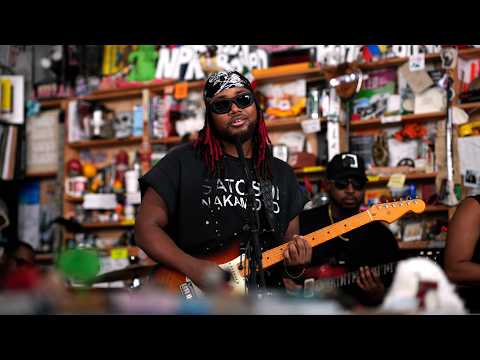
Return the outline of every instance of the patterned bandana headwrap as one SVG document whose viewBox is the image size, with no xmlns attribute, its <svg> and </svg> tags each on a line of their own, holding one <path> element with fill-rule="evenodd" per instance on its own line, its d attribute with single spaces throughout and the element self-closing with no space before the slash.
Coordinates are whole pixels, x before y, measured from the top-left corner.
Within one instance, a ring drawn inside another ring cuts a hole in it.
<svg viewBox="0 0 480 360">
<path fill-rule="evenodd" d="M 248 79 L 243 76 L 243 75 L 236 71 L 221 71 L 210 74 L 206 81 L 203 95 L 205 103 L 209 102 L 214 96 L 224 90 L 235 87 L 243 87 L 249 89 L 253 94 L 253 89 L 251 84 Z"/>
</svg>

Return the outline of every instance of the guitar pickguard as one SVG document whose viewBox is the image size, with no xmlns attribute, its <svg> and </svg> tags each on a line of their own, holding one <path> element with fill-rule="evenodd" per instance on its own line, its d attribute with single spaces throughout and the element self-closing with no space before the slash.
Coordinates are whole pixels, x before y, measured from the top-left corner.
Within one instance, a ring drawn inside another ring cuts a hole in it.
<svg viewBox="0 0 480 360">
<path fill-rule="evenodd" d="M 240 257 L 239 257 L 229 262 L 218 266 L 232 275 L 228 284 L 231 288 L 232 292 L 238 294 L 245 294 L 245 280 L 240 271 L 238 267 L 240 263 Z M 185 282 L 180 284 L 179 287 L 180 292 L 185 299 L 189 300 L 196 297 L 205 296 L 201 289 L 196 286 L 187 276 Z"/>
</svg>

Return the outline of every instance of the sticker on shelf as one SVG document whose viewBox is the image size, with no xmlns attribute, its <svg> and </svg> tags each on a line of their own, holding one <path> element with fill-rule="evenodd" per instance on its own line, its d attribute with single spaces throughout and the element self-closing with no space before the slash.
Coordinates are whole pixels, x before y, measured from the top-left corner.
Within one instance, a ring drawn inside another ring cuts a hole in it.
<svg viewBox="0 0 480 360">
<path fill-rule="evenodd" d="M 395 123 L 403 121 L 401 115 L 392 115 L 390 116 L 382 116 L 381 115 L 380 120 L 382 124 L 389 123 Z"/>
<path fill-rule="evenodd" d="M 111 249 L 111 258 L 116 260 L 119 259 L 123 259 L 128 258 L 128 248 L 115 248 Z"/>
<path fill-rule="evenodd" d="M 179 100 L 187 98 L 188 94 L 188 82 L 180 82 L 175 85 L 174 95 L 174 99 Z"/>
<path fill-rule="evenodd" d="M 87 210 L 114 210 L 117 205 L 117 201 L 116 194 L 112 193 L 102 194 L 91 193 L 84 195 L 83 208 Z"/>
<path fill-rule="evenodd" d="M 129 205 L 139 205 L 141 202 L 141 195 L 140 191 L 138 191 L 136 192 L 130 193 L 126 193 L 126 204 Z"/>
<path fill-rule="evenodd" d="M 325 171 L 326 168 L 323 166 L 309 166 L 301 169 L 304 173 L 308 173 L 319 172 Z"/>
<path fill-rule="evenodd" d="M 403 188 L 404 184 L 405 184 L 406 176 L 405 174 L 392 174 L 387 185 L 387 187 L 392 188 L 399 189 Z"/>
<path fill-rule="evenodd" d="M 320 119 L 310 119 L 306 120 L 303 120 L 301 123 L 302 128 L 304 133 L 306 134 L 319 132 L 321 130 L 321 126 Z"/>
<path fill-rule="evenodd" d="M 413 72 L 415 71 L 419 71 L 425 69 L 425 56 L 424 52 L 419 54 L 413 55 L 409 57 L 409 70 Z"/>
</svg>

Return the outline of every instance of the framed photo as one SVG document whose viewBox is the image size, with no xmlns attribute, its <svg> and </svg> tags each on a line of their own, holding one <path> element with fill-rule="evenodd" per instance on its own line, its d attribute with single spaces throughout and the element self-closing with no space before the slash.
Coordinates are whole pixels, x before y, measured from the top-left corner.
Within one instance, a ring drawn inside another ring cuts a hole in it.
<svg viewBox="0 0 480 360">
<path fill-rule="evenodd" d="M 468 169 L 467 168 L 465 175 L 464 182 L 464 186 L 466 187 L 475 188 L 479 186 L 480 180 L 480 172 L 474 170 Z"/>
<path fill-rule="evenodd" d="M 403 241 L 413 241 L 422 240 L 423 232 L 423 226 L 422 222 L 409 222 L 404 225 L 403 234 Z"/>
</svg>

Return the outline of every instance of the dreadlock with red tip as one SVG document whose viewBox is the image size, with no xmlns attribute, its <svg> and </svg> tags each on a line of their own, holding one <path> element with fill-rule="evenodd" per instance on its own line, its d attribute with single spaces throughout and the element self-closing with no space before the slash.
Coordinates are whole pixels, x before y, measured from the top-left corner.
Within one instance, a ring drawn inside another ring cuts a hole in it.
<svg viewBox="0 0 480 360">
<path fill-rule="evenodd" d="M 230 72 L 224 71 L 210 74 L 206 82 L 204 92 L 204 98 L 206 107 L 204 128 L 199 132 L 198 139 L 194 142 L 194 147 L 199 151 L 203 161 L 208 168 L 212 176 L 219 177 L 224 175 L 223 154 L 222 143 L 215 133 L 211 111 L 209 107 L 209 100 L 218 93 L 226 89 L 234 87 L 243 87 L 249 90 L 253 95 L 253 89 L 250 82 L 242 75 L 235 71 Z M 272 174 L 271 165 L 272 153 L 269 144 L 271 144 L 262 112 L 259 105 L 258 101 L 254 96 L 254 100 L 257 111 L 257 122 L 255 126 L 255 131 L 252 139 L 253 151 L 253 158 L 255 166 L 255 170 L 259 180 L 272 180 Z"/>
</svg>

